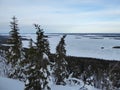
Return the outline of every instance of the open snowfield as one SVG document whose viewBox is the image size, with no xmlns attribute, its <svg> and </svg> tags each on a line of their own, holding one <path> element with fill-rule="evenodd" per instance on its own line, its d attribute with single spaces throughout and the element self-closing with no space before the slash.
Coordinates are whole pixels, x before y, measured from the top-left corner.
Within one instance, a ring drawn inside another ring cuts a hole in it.
<svg viewBox="0 0 120 90">
<path fill-rule="evenodd" d="M 67 55 L 77 56 L 86 57 L 90 57 L 103 59 L 114 60 L 119 60 L 120 62 L 120 49 L 119 49 L 111 48 L 115 46 L 120 46 L 120 37 L 118 36 L 114 36 L 116 35 L 112 36 L 113 35 L 106 36 L 105 37 L 101 35 L 90 35 L 92 34 L 88 35 L 74 34 L 72 35 L 67 35 L 67 37 L 65 39 L 66 45 Z M 51 52 L 54 53 L 55 51 L 55 49 L 59 41 L 61 36 L 63 35 L 59 34 L 46 34 L 50 37 L 48 39 L 50 43 Z M 22 36 L 26 36 L 28 39 L 31 38 L 35 41 L 36 41 L 36 35 L 34 34 L 25 34 Z M 23 43 L 24 47 L 28 47 L 28 41 L 23 41 Z"/>
<path fill-rule="evenodd" d="M 6 78 L 0 77 L 0 90 L 24 90 L 24 83 L 20 82 L 20 81 Z M 52 85 L 51 88 L 51 90 L 78 90 L 81 88 L 78 86 L 68 86 L 56 85 Z M 87 90 L 100 90 L 98 89 L 97 89 L 91 86 L 87 86 L 85 87 L 89 89 Z"/>
<path fill-rule="evenodd" d="M 0 77 L 0 90 L 24 90 L 24 83 L 20 82 L 20 81 L 6 78 Z"/>
</svg>

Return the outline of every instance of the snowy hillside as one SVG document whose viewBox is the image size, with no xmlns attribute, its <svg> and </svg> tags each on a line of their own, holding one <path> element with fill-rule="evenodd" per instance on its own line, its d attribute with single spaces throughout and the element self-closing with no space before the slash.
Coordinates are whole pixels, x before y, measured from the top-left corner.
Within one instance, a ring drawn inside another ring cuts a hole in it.
<svg viewBox="0 0 120 90">
<path fill-rule="evenodd" d="M 0 90 L 24 90 L 24 83 L 20 82 L 20 81 L 6 78 L 0 77 Z M 78 86 L 68 86 L 56 85 L 52 85 L 51 88 L 51 90 L 80 90 L 80 87 Z M 94 88 L 91 86 L 87 86 L 85 87 L 89 89 L 87 90 L 100 90 L 98 89 Z M 81 88 L 81 90 L 82 90 L 82 89 Z"/>
</svg>

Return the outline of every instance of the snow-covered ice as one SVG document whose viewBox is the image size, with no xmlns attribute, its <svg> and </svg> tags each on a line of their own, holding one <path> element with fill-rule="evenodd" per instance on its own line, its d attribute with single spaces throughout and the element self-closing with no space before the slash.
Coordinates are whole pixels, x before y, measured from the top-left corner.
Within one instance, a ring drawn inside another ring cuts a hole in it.
<svg viewBox="0 0 120 90">
<path fill-rule="evenodd" d="M 120 40 L 114 39 L 116 38 L 111 36 L 107 37 L 103 37 L 98 35 L 78 35 L 74 34 L 72 35 L 67 35 L 67 37 L 65 39 L 66 45 L 67 55 L 75 56 L 88 57 L 98 58 L 112 60 L 119 60 L 120 62 L 120 49 L 113 49 L 112 47 L 116 46 L 120 46 Z M 60 34 L 48 34 L 49 38 L 48 39 L 50 43 L 50 48 L 52 53 L 55 53 L 56 47 L 58 44 L 62 35 Z M 23 35 L 29 38 L 31 37 L 35 42 L 36 40 L 36 35 L 34 34 L 25 34 L 27 35 Z M 23 41 L 23 45 L 24 47 L 28 47 L 28 43 L 29 44 L 27 41 Z"/>
</svg>

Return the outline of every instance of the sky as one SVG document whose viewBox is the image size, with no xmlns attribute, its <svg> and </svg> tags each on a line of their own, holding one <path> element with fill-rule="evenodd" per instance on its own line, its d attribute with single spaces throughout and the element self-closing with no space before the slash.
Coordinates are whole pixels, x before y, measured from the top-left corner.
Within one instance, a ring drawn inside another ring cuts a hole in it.
<svg viewBox="0 0 120 90">
<path fill-rule="evenodd" d="M 6 33 L 10 31 L 10 21 L 12 21 L 11 17 L 15 16 L 17 17 L 19 26 L 20 32 L 25 33 L 32 33 L 36 32 L 36 31 L 33 25 L 34 23 L 41 25 L 41 28 L 47 33 L 120 33 L 120 0 L 0 0 L 0 33 Z"/>
</svg>

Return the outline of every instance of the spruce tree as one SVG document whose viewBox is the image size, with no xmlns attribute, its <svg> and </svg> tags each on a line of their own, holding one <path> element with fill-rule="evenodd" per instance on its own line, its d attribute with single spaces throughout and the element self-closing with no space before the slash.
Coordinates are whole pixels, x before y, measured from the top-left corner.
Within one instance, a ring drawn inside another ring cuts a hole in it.
<svg viewBox="0 0 120 90">
<path fill-rule="evenodd" d="M 48 48 L 50 47 L 46 46 L 49 44 L 46 45 L 46 41 L 44 41 L 48 39 L 45 39 L 44 34 L 44 33 L 41 29 L 39 25 L 35 24 L 35 28 L 37 29 L 37 33 L 36 31 L 37 37 L 36 48 L 31 47 L 28 54 L 29 55 L 28 60 L 30 64 L 29 63 L 28 70 L 26 71 L 28 75 L 27 74 L 28 78 L 27 76 L 26 86 L 25 90 L 50 90 L 50 88 L 48 84 L 49 76 L 50 74 L 48 70 L 49 60 L 47 53 L 49 49 Z"/>
<path fill-rule="evenodd" d="M 54 69 L 55 80 L 56 84 L 65 84 L 64 79 L 66 79 L 68 75 L 66 68 L 67 68 L 67 64 L 68 64 L 66 60 L 65 59 L 66 55 L 65 44 L 65 40 L 64 40 L 66 36 L 65 34 L 61 39 L 59 43 L 56 48 L 56 59 Z"/>
<path fill-rule="evenodd" d="M 9 46 L 8 44 L 9 48 L 7 52 L 7 56 L 6 54 L 7 58 L 8 61 L 7 61 L 10 66 L 11 66 L 10 71 L 8 76 L 11 78 L 20 78 L 20 72 L 21 74 L 20 69 L 20 64 L 19 66 L 21 59 L 21 53 L 22 45 L 21 36 L 19 34 L 19 30 L 17 22 L 18 22 L 16 17 L 13 17 L 12 20 L 14 21 L 10 22 L 11 26 L 10 24 L 11 29 L 10 34 L 9 32 L 10 35 L 10 37 L 8 41 Z"/>
<path fill-rule="evenodd" d="M 43 29 L 40 28 L 40 25 L 36 24 L 34 24 L 34 25 L 37 30 L 36 35 L 37 33 L 37 41 L 36 46 L 38 47 L 38 51 L 43 53 L 43 52 L 49 56 L 50 52 L 50 49 L 48 40 L 47 40 L 45 35 L 44 34 Z M 42 47 L 42 48 L 41 49 L 41 47 Z"/>
<path fill-rule="evenodd" d="M 37 33 L 37 44 L 36 42 L 37 48 L 37 58 L 38 56 L 37 63 L 38 61 L 36 69 L 37 67 L 38 71 L 41 71 L 39 72 L 40 74 L 40 78 L 39 76 L 41 88 L 44 90 L 50 90 L 50 87 L 48 86 L 48 82 L 50 75 L 49 70 L 48 72 L 48 67 L 46 66 L 50 65 L 49 59 L 48 55 L 50 51 L 49 52 L 50 48 L 49 50 L 49 44 L 46 38 L 45 37 L 43 30 L 40 28 L 40 25 L 35 24 L 35 28 L 37 29 L 36 35 Z"/>
<path fill-rule="evenodd" d="M 25 66 L 25 71 L 24 72 L 26 76 L 25 90 L 42 90 L 40 88 L 39 81 L 40 83 L 39 79 L 36 78 L 39 77 L 36 71 L 36 49 L 34 49 L 34 47 L 30 45 L 30 46 L 27 50 L 25 56 L 26 58 L 24 62 Z M 30 42 L 31 44 L 31 41 Z"/>
</svg>

